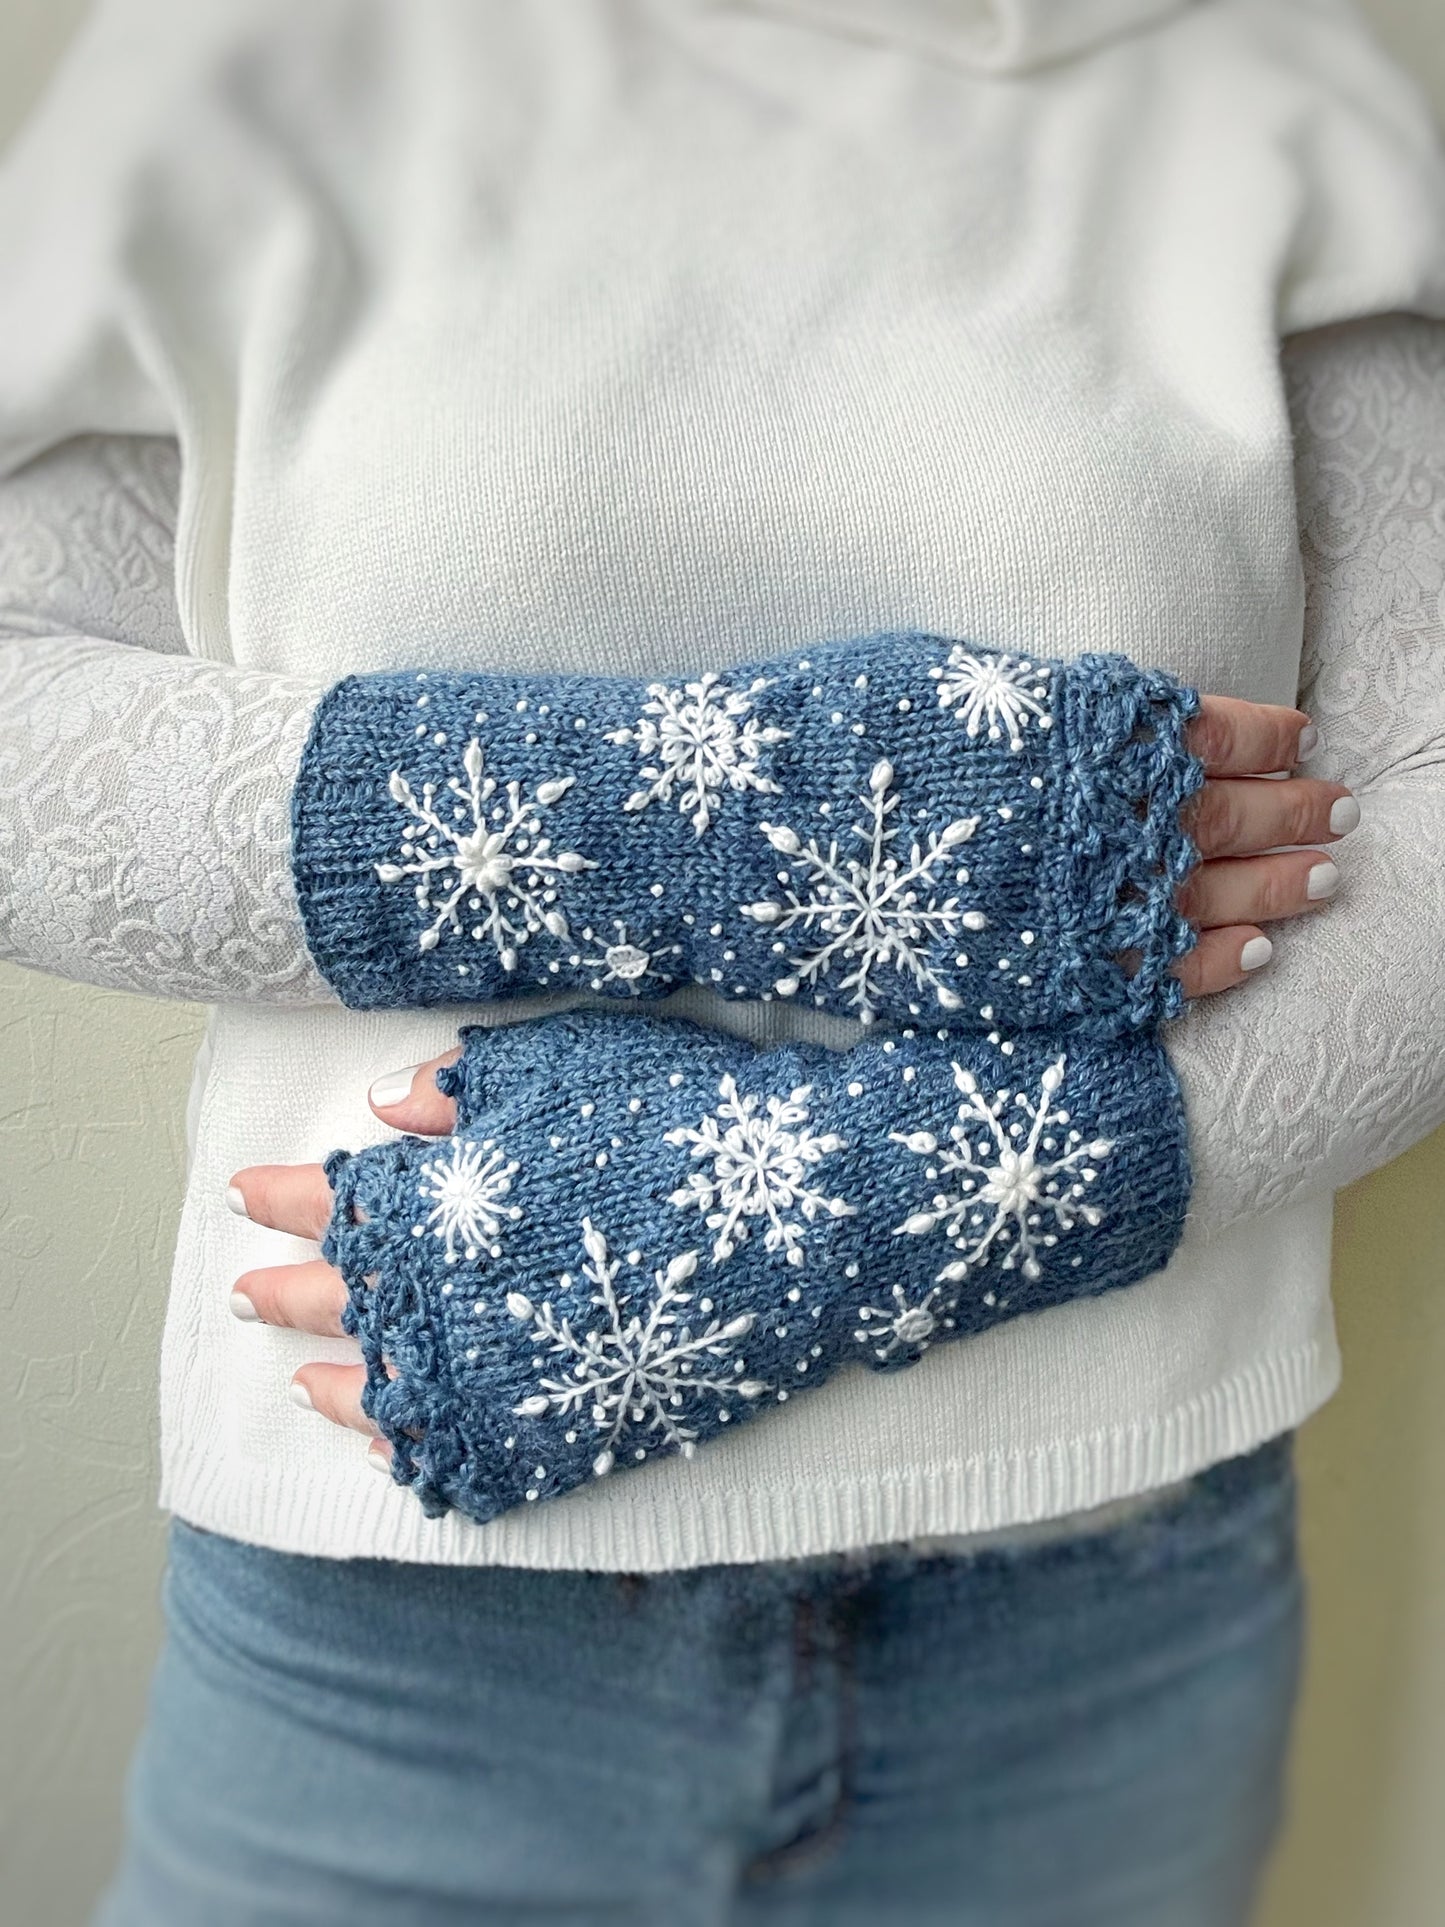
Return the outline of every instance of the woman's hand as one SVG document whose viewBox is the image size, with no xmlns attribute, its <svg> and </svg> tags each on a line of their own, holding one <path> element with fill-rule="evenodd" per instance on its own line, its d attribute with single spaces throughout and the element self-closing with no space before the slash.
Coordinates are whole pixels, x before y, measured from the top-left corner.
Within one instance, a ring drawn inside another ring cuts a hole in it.
<svg viewBox="0 0 1445 1927">
<path fill-rule="evenodd" d="M 1359 823 L 1360 805 L 1342 785 L 1288 773 L 1318 748 L 1317 734 L 1300 711 L 1209 696 L 1191 727 L 1190 748 L 1204 761 L 1208 780 L 1192 805 L 1189 826 L 1203 859 L 1181 892 L 1181 907 L 1200 931 L 1198 946 L 1177 966 L 1188 997 L 1206 996 L 1243 982 L 1268 961 L 1272 948 L 1260 925 L 1321 910 L 1335 894 L 1341 873 L 1325 851 Z M 235 1282 L 230 1302 L 237 1317 L 329 1337 L 341 1336 L 346 1293 L 339 1271 L 320 1259 L 248 1271 Z M 321 1165 L 257 1166 L 238 1172 L 227 1194 L 230 1206 L 253 1222 L 319 1243 L 331 1214 L 331 1190 Z M 374 1114 L 400 1132 L 440 1136 L 454 1128 L 455 1104 L 436 1089 L 435 1070 L 458 1054 L 454 1051 L 418 1067 L 378 1078 L 369 1095 Z M 391 1452 L 360 1407 L 366 1368 L 317 1362 L 300 1368 L 292 1380 L 292 1395 L 300 1405 L 372 1439 L 370 1456 L 384 1470 Z"/>
<path fill-rule="evenodd" d="M 1275 772 L 1290 771 L 1319 748 L 1318 734 L 1301 711 L 1207 695 L 1189 732 L 1189 747 L 1204 762 L 1208 779 L 1189 810 L 1188 826 L 1203 859 L 1180 891 L 1179 906 L 1199 931 L 1198 944 L 1176 967 L 1187 997 L 1207 996 L 1240 983 L 1270 959 L 1273 946 L 1259 925 L 1322 910 L 1338 890 L 1340 872 L 1323 847 L 1337 842 L 1360 822 L 1360 805 L 1343 785 L 1293 774 L 1268 780 Z"/>
<path fill-rule="evenodd" d="M 347 1296 L 340 1273 L 319 1257 L 313 1260 L 255 1269 L 235 1280 L 230 1305 L 236 1317 L 332 1338 L 343 1336 L 341 1319 Z M 254 1166 L 237 1173 L 226 1193 L 229 1207 L 252 1222 L 319 1244 L 331 1215 L 332 1191 L 321 1164 Z M 445 1136 L 456 1122 L 456 1104 L 437 1090 L 434 1072 L 460 1054 L 454 1049 L 425 1065 L 379 1078 L 372 1086 L 368 1099 L 374 1114 L 397 1130 L 423 1136 Z M 292 1379 L 291 1395 L 298 1404 L 372 1439 L 371 1455 L 380 1470 L 389 1463 L 390 1449 L 360 1407 L 365 1380 L 365 1366 L 316 1363 L 301 1368 Z"/>
</svg>

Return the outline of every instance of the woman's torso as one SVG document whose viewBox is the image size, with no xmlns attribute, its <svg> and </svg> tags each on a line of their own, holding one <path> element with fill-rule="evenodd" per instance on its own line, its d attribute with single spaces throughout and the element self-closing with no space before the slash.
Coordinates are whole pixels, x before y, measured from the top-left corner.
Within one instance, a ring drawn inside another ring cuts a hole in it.
<svg viewBox="0 0 1445 1927">
<path fill-rule="evenodd" d="M 1291 130 L 1343 83 L 1350 47 L 1330 27 L 1298 75 L 1279 62 L 1289 4 L 1206 7 L 1024 78 L 990 79 L 878 31 L 884 42 L 692 0 L 491 4 L 215 11 L 155 45 L 157 126 L 119 137 L 146 157 L 113 221 L 127 253 L 125 428 L 178 431 L 185 461 L 176 582 L 188 643 L 201 654 L 325 681 L 359 669 L 466 665 L 673 675 L 836 635 L 918 627 L 1061 656 L 1114 647 L 1214 690 L 1289 702 L 1297 686 L 1302 600 L 1277 332 L 1328 317 L 1342 193 L 1327 160 L 1290 151 Z M 168 1501 L 191 1521 L 291 1549 L 474 1561 L 643 1567 L 774 1556 L 1049 1517 L 1160 1484 L 1289 1427 L 1332 1390 L 1337 1364 L 1327 1302 L 1328 1202 L 1184 1247 L 1169 1272 L 1130 1292 L 1006 1328 L 886 1385 L 846 1377 L 689 1467 L 676 1462 L 487 1530 L 426 1521 L 282 1397 L 300 1341 L 230 1324 L 226 1282 L 279 1241 L 225 1215 L 224 1179 L 246 1162 L 315 1155 L 377 1134 L 361 1095 L 370 1076 L 443 1048 L 457 1017 L 237 1009 L 213 1017 L 163 1375 Z M 1407 241 L 1365 228 L 1355 254 L 1384 290 Z"/>
</svg>

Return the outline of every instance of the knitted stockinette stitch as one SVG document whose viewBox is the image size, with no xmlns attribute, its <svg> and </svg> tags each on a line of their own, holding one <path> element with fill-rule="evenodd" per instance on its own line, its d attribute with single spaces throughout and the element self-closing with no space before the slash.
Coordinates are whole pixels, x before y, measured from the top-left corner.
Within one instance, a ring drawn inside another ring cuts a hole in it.
<svg viewBox="0 0 1445 1927">
<path fill-rule="evenodd" d="M 336 1206 L 323 1248 L 348 1285 L 347 1329 L 360 1340 L 368 1374 L 363 1404 L 393 1446 L 392 1472 L 434 1514 L 453 1507 L 478 1522 L 674 1450 L 685 1452 L 821 1383 L 853 1362 L 885 1371 L 913 1365 L 929 1347 L 1049 1306 L 1129 1284 L 1161 1269 L 1181 1236 L 1189 1185 L 1185 1129 L 1175 1078 L 1156 1039 L 997 1042 L 906 1032 L 838 1053 L 818 1047 L 762 1049 L 683 1023 L 601 1010 L 464 1033 L 463 1057 L 437 1080 L 458 1102 L 455 1135 L 439 1141 L 408 1138 L 328 1160 Z"/>
<path fill-rule="evenodd" d="M 846 1016 L 947 1023 L 951 1029 L 1054 1029 L 1101 1036 L 1151 1028 L 1181 1006 L 1172 965 L 1195 941 L 1174 894 L 1197 858 L 1179 813 L 1204 778 L 1183 737 L 1199 698 L 1167 675 L 1108 654 L 1050 663 L 915 634 L 807 649 L 678 685 L 606 678 L 394 673 L 348 678 L 328 692 L 316 714 L 293 798 L 293 867 L 308 940 L 316 965 L 346 1003 L 358 1008 L 429 1006 L 567 989 L 652 998 L 694 981 L 732 998 L 791 997 Z"/>
</svg>

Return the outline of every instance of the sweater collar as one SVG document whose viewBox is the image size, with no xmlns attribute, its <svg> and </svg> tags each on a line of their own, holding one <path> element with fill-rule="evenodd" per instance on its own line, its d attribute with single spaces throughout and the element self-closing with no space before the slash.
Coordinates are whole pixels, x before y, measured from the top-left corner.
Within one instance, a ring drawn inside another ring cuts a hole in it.
<svg viewBox="0 0 1445 1927">
<path fill-rule="evenodd" d="M 1198 0 L 715 0 L 715 4 L 794 18 L 855 37 L 923 50 L 985 72 L 1008 73 L 1075 56 L 1102 42 L 1183 11 Z"/>
</svg>

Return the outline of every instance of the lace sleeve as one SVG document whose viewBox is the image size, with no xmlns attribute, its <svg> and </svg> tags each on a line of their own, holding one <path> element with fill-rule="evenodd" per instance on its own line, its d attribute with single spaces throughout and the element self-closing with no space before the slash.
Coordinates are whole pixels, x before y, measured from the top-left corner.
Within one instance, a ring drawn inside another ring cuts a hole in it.
<svg viewBox="0 0 1445 1927">
<path fill-rule="evenodd" d="M 1345 886 L 1327 914 L 1277 929 L 1276 958 L 1264 980 L 1193 1008 L 1168 1039 L 1187 1100 L 1196 1173 L 1193 1215 L 1209 1230 L 1349 1182 L 1397 1155 L 1445 1119 L 1445 739 L 1445 325 L 1398 316 L 1298 336 L 1285 350 L 1286 381 L 1296 436 L 1298 501 L 1307 592 L 1301 700 L 1323 731 L 1323 749 L 1312 769 L 1355 786 L 1364 806 L 1363 824 L 1342 849 Z"/>
<path fill-rule="evenodd" d="M 176 458 L 171 445 L 146 439 L 86 437 L 36 461 L 0 486 L 0 956 L 108 987 L 195 1000 L 333 1001 L 306 951 L 289 875 L 289 799 L 318 688 L 294 679 L 202 663 L 186 656 L 171 584 Z"/>
<path fill-rule="evenodd" d="M 77 437 L 0 482 L 0 635 L 45 638 L 76 633 L 138 645 L 169 656 L 186 654 L 174 589 L 174 538 L 179 480 L 179 451 L 173 440 L 96 435 Z"/>
</svg>

